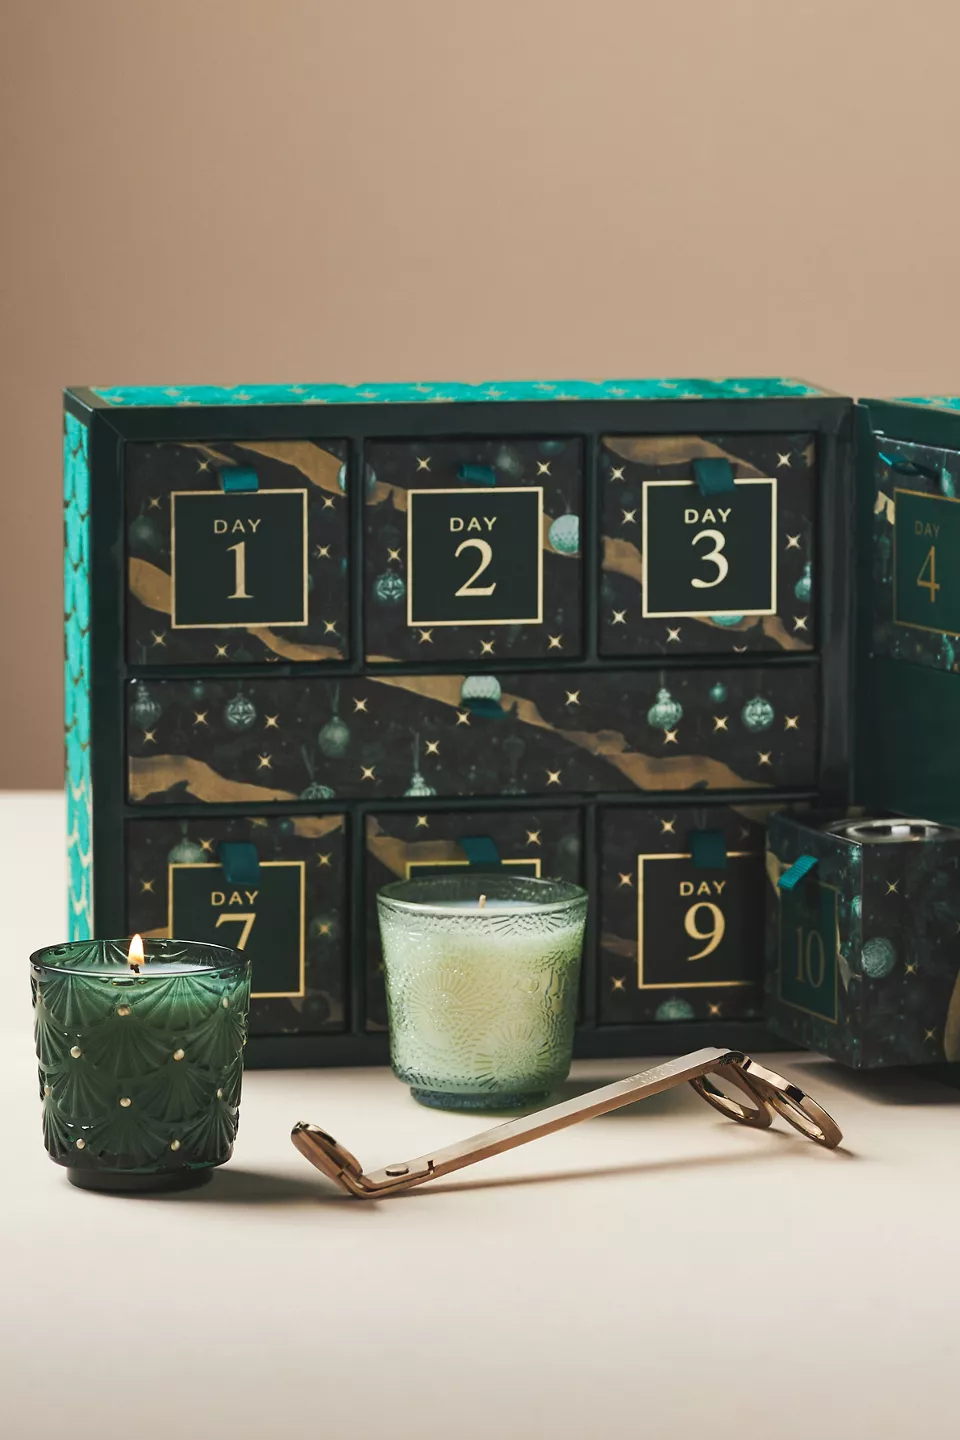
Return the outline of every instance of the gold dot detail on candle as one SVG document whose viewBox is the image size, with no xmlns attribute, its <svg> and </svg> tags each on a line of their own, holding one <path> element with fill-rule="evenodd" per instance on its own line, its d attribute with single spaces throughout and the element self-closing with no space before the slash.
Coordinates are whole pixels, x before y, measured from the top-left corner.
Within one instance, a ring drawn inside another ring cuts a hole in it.
<svg viewBox="0 0 960 1440">
<path fill-rule="evenodd" d="M 223 1092 L 222 1088 L 218 1088 L 216 1092 L 216 1096 L 219 1100 L 223 1098 Z"/>
<path fill-rule="evenodd" d="M 81 1137 L 75 1141 L 76 1148 L 81 1149 L 85 1149 L 85 1140 Z"/>
<path fill-rule="evenodd" d="M 179 1150 L 181 1143 L 179 1139 L 173 1139 L 170 1144 L 170 1148 L 173 1152 Z"/>
<path fill-rule="evenodd" d="M 119 1103 L 122 1108 L 128 1108 L 131 1106 L 132 1102 L 131 1098 L 125 1096 L 120 1098 Z"/>
<path fill-rule="evenodd" d="M 173 1057 L 174 1061 L 180 1061 L 185 1057 L 185 1052 L 183 1048 L 179 1048 L 173 1052 Z"/>
<path fill-rule="evenodd" d="M 117 1007 L 116 1014 L 121 1017 L 125 1017 L 130 1015 L 131 1009 L 129 1005 L 121 1005 Z"/>
<path fill-rule="evenodd" d="M 221 1003 L 223 1008 L 229 1008 L 229 1001 L 227 997 L 223 997 Z"/>
<path fill-rule="evenodd" d="M 44 1096 L 49 1096 L 51 1093 L 51 1088 L 49 1084 L 44 1084 Z"/>
<path fill-rule="evenodd" d="M 77 1059 L 81 1057 L 82 1051 L 80 1047 L 74 1044 L 70 1051 L 71 1058 Z"/>
</svg>

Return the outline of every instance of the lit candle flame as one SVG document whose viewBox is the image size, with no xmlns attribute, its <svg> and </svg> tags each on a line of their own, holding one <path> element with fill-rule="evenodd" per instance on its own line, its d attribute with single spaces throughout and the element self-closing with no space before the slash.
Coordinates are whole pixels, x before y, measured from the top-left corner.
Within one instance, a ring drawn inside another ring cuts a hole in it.
<svg viewBox="0 0 960 1440">
<path fill-rule="evenodd" d="M 140 966 L 144 963 L 144 950 L 142 938 L 139 934 L 135 934 L 130 941 L 128 952 L 128 963 L 134 971 L 139 971 Z"/>
</svg>

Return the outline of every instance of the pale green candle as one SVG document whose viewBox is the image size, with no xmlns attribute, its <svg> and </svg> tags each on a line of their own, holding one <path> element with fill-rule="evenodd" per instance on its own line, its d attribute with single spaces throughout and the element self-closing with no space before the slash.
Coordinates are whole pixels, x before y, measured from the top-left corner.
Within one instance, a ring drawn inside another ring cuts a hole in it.
<svg viewBox="0 0 960 1440">
<path fill-rule="evenodd" d="M 504 1109 L 536 1104 L 567 1077 L 571 1059 L 587 895 L 574 884 L 514 876 L 505 871 L 477 874 L 466 870 L 461 874 L 393 883 L 379 892 L 378 903 L 390 1024 L 391 1060 L 396 1074 L 422 1103 L 447 1108 Z"/>
</svg>

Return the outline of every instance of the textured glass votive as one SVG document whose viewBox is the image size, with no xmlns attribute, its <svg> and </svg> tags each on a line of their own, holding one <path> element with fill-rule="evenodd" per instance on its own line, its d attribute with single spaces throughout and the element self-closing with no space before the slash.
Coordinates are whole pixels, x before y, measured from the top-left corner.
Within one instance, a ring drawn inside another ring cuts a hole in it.
<svg viewBox="0 0 960 1440">
<path fill-rule="evenodd" d="M 41 950 L 30 957 L 45 1144 L 51 1159 L 67 1167 L 70 1180 L 85 1188 L 134 1191 L 183 1188 L 207 1179 L 211 1169 L 229 1159 L 236 1134 L 250 988 L 250 961 L 227 947 L 170 940 L 144 940 L 145 956 L 137 974 L 127 961 L 127 941 L 87 941 L 67 943 Z"/>
<path fill-rule="evenodd" d="M 378 908 L 385 970 L 393 1070 L 420 1102 L 448 1109 L 496 1109 L 524 1107 L 541 1099 L 566 1078 L 571 1060 L 587 893 L 573 884 L 516 876 L 501 872 L 450 875 L 392 883 L 378 893 Z"/>
</svg>

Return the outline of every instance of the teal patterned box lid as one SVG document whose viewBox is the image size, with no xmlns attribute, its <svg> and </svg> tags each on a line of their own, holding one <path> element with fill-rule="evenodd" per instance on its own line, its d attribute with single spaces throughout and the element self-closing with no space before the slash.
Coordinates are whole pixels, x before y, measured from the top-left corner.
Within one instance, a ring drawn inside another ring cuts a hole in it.
<svg viewBox="0 0 960 1440">
<path fill-rule="evenodd" d="M 200 406 L 382 404 L 612 400 L 715 400 L 805 398 L 834 394 L 799 379 L 725 377 L 712 379 L 642 379 L 458 382 L 364 384 L 284 385 L 91 387 L 90 393 L 106 404 L 118 407 L 175 407 Z"/>
<path fill-rule="evenodd" d="M 922 396 L 920 397 L 896 397 L 894 403 L 914 405 L 934 409 L 960 413 L 960 396 Z"/>
</svg>

